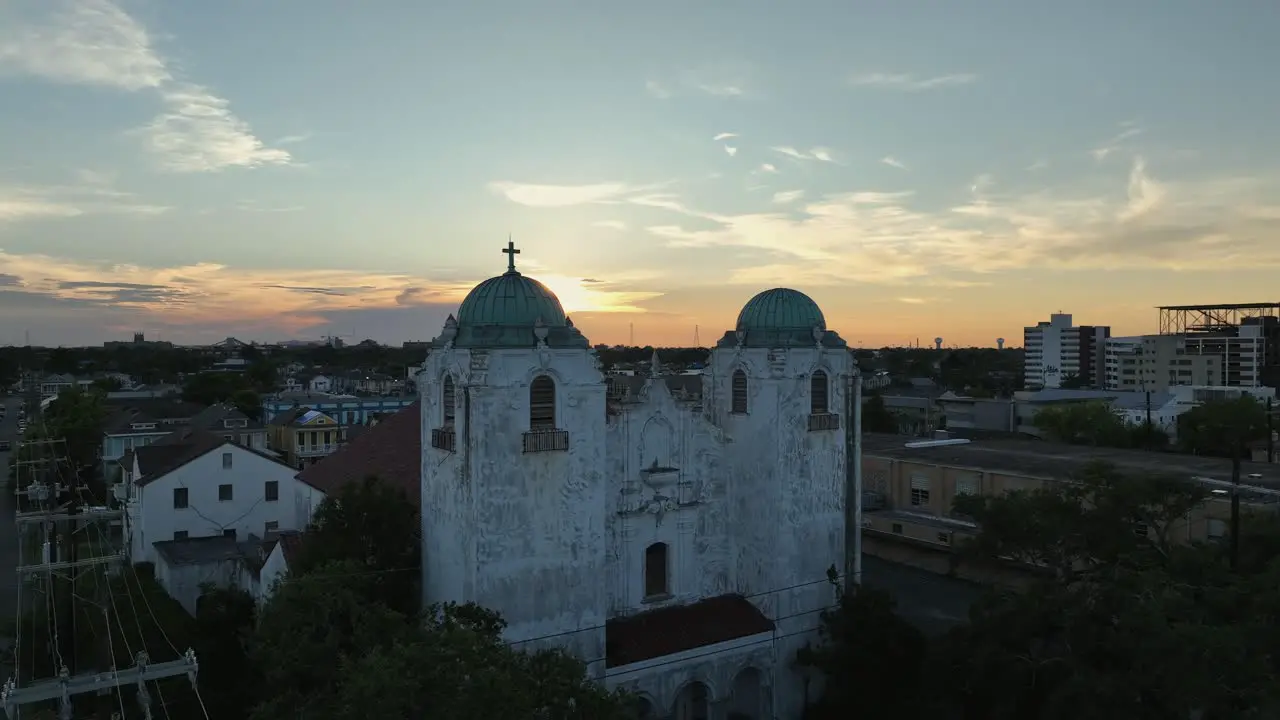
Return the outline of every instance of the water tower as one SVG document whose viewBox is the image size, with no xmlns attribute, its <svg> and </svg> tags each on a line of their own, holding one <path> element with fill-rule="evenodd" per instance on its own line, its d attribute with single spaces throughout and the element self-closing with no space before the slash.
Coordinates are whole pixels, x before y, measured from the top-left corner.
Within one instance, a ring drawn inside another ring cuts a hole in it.
<svg viewBox="0 0 1280 720">
<path fill-rule="evenodd" d="M 939 337 L 934 338 L 935 350 L 940 350 L 943 342 L 943 338 Z"/>
<path fill-rule="evenodd" d="M 996 343 L 997 341 L 997 349 L 1002 350 L 1004 346 L 1005 340 L 1004 338 L 997 338 Z"/>
</svg>

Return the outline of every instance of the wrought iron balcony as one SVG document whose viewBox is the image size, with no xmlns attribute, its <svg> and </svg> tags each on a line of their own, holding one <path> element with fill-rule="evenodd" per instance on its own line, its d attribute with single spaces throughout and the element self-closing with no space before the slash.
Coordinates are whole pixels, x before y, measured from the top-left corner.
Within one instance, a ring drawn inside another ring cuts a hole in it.
<svg viewBox="0 0 1280 720">
<path fill-rule="evenodd" d="M 431 437 L 431 447 L 451 452 L 456 452 L 456 431 L 452 428 L 432 428 Z"/>
<path fill-rule="evenodd" d="M 808 431 L 818 431 L 837 430 L 841 428 L 840 421 L 840 415 L 833 413 L 816 413 L 808 415 Z"/>
<path fill-rule="evenodd" d="M 569 436 L 567 430 L 553 429 L 549 430 L 536 430 L 523 433 L 523 453 L 543 452 L 567 451 L 569 446 Z"/>
</svg>

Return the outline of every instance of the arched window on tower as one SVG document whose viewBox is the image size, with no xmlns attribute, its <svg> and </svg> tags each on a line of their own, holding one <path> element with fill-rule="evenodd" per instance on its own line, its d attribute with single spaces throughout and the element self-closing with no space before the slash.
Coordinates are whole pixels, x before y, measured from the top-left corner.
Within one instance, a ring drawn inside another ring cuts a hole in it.
<svg viewBox="0 0 1280 720">
<path fill-rule="evenodd" d="M 540 375 L 533 380 L 530 389 L 530 431 L 552 430 L 556 428 L 556 390 L 554 381 L 549 375 Z"/>
<path fill-rule="evenodd" d="M 650 545 L 645 549 L 644 586 L 644 598 L 652 598 L 670 594 L 669 581 L 668 546 L 664 543 L 659 542 Z"/>
<path fill-rule="evenodd" d="M 746 374 L 744 370 L 738 369 L 732 374 L 731 389 L 731 412 L 735 414 L 746 414 L 748 411 L 748 383 Z"/>
<path fill-rule="evenodd" d="M 442 416 L 442 428 L 452 429 L 455 423 L 456 409 L 456 397 L 455 384 L 451 376 L 446 374 L 443 378 L 441 392 Z"/>
<path fill-rule="evenodd" d="M 812 374 L 811 381 L 811 414 L 817 415 L 829 413 L 829 383 L 827 374 L 821 370 L 817 370 Z"/>
</svg>

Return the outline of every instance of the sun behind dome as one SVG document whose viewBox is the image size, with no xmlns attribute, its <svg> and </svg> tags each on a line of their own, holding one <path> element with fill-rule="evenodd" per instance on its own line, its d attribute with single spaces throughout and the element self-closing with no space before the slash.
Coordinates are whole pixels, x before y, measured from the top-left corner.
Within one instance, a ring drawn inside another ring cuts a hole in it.
<svg viewBox="0 0 1280 720">
<path fill-rule="evenodd" d="M 469 292 L 459 307 L 454 326 L 446 325 L 446 336 L 455 333 L 452 338 L 455 348 L 529 348 L 538 345 L 540 333 L 545 332 L 545 341 L 548 347 L 589 347 L 588 341 L 569 321 L 558 298 L 551 290 L 537 280 L 523 275 L 515 269 L 514 256 L 520 252 L 510 242 L 503 252 L 509 254 L 508 269 L 504 274 L 483 281 Z"/>
</svg>

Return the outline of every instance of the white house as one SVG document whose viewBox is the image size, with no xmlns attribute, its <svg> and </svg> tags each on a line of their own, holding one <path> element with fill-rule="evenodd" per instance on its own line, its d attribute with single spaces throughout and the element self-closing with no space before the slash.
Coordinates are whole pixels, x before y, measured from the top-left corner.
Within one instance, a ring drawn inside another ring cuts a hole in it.
<svg viewBox="0 0 1280 720">
<path fill-rule="evenodd" d="M 329 393 L 333 388 L 333 383 L 332 379 L 325 375 L 318 375 L 310 379 L 308 386 L 308 391 L 316 393 Z"/>
<path fill-rule="evenodd" d="M 294 531 L 285 531 L 265 540 L 263 561 L 258 574 L 256 600 L 260 606 L 269 599 L 277 583 L 283 580 L 290 571 L 290 565 L 296 561 L 301 546 L 302 534 Z"/>
<path fill-rule="evenodd" d="M 126 544 L 133 562 L 155 562 L 157 579 L 190 611 L 198 596 L 198 583 L 189 580 L 197 576 L 224 583 L 239 577 L 230 567 L 234 555 L 253 564 L 261 564 L 258 542 L 269 534 L 305 528 L 324 493 L 296 479 L 296 470 L 273 458 L 210 432 L 183 430 L 127 453 L 125 520 Z M 219 543 L 209 538 L 225 538 Z"/>
<path fill-rule="evenodd" d="M 821 611 L 836 602 L 827 569 L 844 567 L 846 457 L 843 408 L 853 366 L 851 353 L 812 300 L 796 290 L 773 289 L 753 297 L 715 349 L 703 376 L 664 376 L 655 357 L 652 378 L 605 377 L 591 348 L 547 287 L 517 272 L 512 262 L 507 273 L 478 285 L 446 323 L 418 377 L 421 399 L 424 602 L 475 602 L 503 613 L 508 640 L 522 647 L 562 645 L 586 661 L 590 676 L 639 693 L 647 718 L 800 718 L 810 684 L 793 663 L 797 649 L 816 639 Z"/>
</svg>

